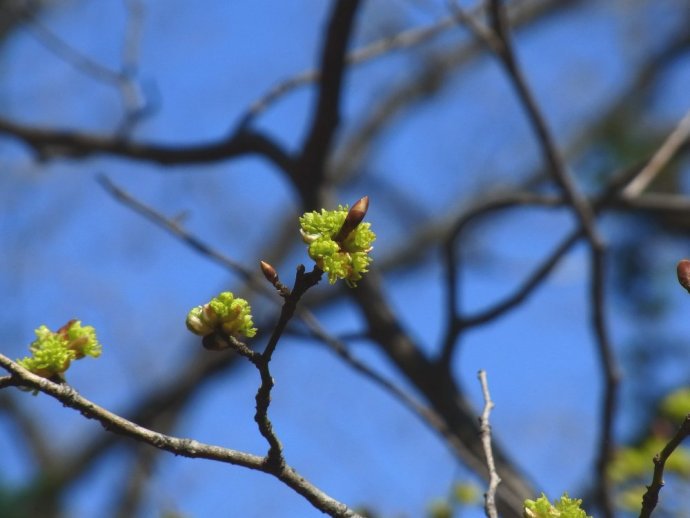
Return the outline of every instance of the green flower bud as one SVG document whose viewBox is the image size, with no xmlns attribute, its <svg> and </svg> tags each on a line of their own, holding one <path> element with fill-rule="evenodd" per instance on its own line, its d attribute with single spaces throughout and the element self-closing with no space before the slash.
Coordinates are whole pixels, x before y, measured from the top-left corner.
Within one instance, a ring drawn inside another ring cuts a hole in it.
<svg viewBox="0 0 690 518">
<path fill-rule="evenodd" d="M 90 326 L 82 326 L 80 321 L 72 320 L 56 332 L 52 332 L 44 324 L 35 330 L 36 340 L 30 344 L 31 356 L 18 361 L 22 366 L 33 373 L 46 378 L 59 377 L 69 368 L 72 360 L 80 359 L 86 356 L 98 357 L 101 353 L 101 345 L 97 340 L 94 328 Z"/>
<path fill-rule="evenodd" d="M 212 333 L 213 329 L 204 317 L 204 306 L 198 306 L 190 310 L 186 319 L 186 327 L 193 333 L 202 336 Z"/>
<path fill-rule="evenodd" d="M 590 518 L 581 507 L 582 500 L 569 498 L 566 491 L 562 497 L 551 504 L 546 496 L 542 493 L 542 496 L 536 500 L 525 500 L 524 504 L 523 515 L 526 518 Z"/>
<path fill-rule="evenodd" d="M 95 329 L 91 326 L 82 326 L 80 320 L 72 320 L 57 332 L 66 337 L 68 344 L 68 348 L 75 352 L 75 359 L 80 359 L 86 356 L 90 356 L 96 358 L 100 356 L 103 348 L 96 338 Z"/>
<path fill-rule="evenodd" d="M 231 292 L 223 292 L 205 305 L 193 308 L 187 315 L 186 326 L 192 333 L 202 336 L 206 336 L 218 331 L 231 335 L 243 335 L 247 337 L 252 337 L 256 335 L 257 329 L 253 327 L 251 308 L 246 300 L 239 298 L 235 298 Z"/>
<path fill-rule="evenodd" d="M 332 285 L 340 278 L 345 280 L 349 286 L 354 287 L 367 271 L 372 259 L 369 255 L 372 249 L 372 244 L 376 237 L 370 227 L 370 223 L 361 223 L 368 207 L 368 199 L 366 197 L 356 203 L 352 210 L 348 211 L 348 207 L 339 206 L 337 210 L 331 211 L 322 210 L 306 213 L 300 219 L 300 232 L 304 241 L 308 245 L 308 254 L 315 262 L 318 267 L 328 274 L 329 281 Z"/>
</svg>

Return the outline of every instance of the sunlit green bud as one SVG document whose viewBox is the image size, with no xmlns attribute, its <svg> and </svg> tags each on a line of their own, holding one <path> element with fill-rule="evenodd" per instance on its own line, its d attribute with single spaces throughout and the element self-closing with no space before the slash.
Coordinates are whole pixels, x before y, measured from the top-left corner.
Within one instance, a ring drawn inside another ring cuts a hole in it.
<svg viewBox="0 0 690 518">
<path fill-rule="evenodd" d="M 249 337 L 255 336 L 257 329 L 253 327 L 253 323 L 251 315 L 251 308 L 246 300 L 239 298 L 235 298 L 231 292 L 223 292 L 206 304 L 192 309 L 188 314 L 186 321 L 187 328 L 193 333 L 202 336 L 207 336 L 217 331 L 221 331 L 227 334 L 242 335 Z"/>
<path fill-rule="evenodd" d="M 353 287 L 362 278 L 362 274 L 367 272 L 372 259 L 368 255 L 372 249 L 372 244 L 376 237 L 370 227 L 370 223 L 361 223 L 368 208 L 368 197 L 364 197 L 356 203 L 351 210 L 342 206 L 332 212 L 324 209 L 304 214 L 300 219 L 300 231 L 304 242 L 308 244 L 308 253 L 318 267 L 328 274 L 329 281 L 332 285 L 340 278 L 345 280 L 349 286 Z"/>
<path fill-rule="evenodd" d="M 68 348 L 75 352 L 75 359 L 80 359 L 86 356 L 90 356 L 96 358 L 100 356 L 102 351 L 102 347 L 96 337 L 95 329 L 91 326 L 82 326 L 81 321 L 77 320 L 72 320 L 56 332 L 65 337 L 68 343 Z"/>
<path fill-rule="evenodd" d="M 88 356 L 96 357 L 100 356 L 102 348 L 96 337 L 95 329 L 91 326 L 82 326 L 80 320 L 71 320 L 56 332 L 52 332 L 47 326 L 43 325 L 35 330 L 36 339 L 29 346 L 32 356 L 19 360 L 18 363 L 35 374 L 47 378 L 57 377 L 62 378 L 63 373 L 69 368 L 72 361 Z"/>
<path fill-rule="evenodd" d="M 51 332 L 44 324 L 34 331 L 37 339 L 29 346 L 33 356 L 27 357 L 17 362 L 22 366 L 33 373 L 43 377 L 48 378 L 64 373 L 69 367 L 72 360 L 76 358 L 76 353 L 72 350 L 68 348 L 68 340 L 60 334 Z"/>
<path fill-rule="evenodd" d="M 188 313 L 186 320 L 186 327 L 193 333 L 202 336 L 209 334 L 213 331 L 213 327 L 209 325 L 203 317 L 204 311 L 204 306 L 197 306 Z"/>
<path fill-rule="evenodd" d="M 305 214 L 299 218 L 300 225 L 303 236 L 326 236 L 330 239 L 333 239 L 343 225 L 348 212 L 348 207 L 339 206 L 337 210 L 329 211 L 323 209 L 319 212 L 314 211 Z"/>
<path fill-rule="evenodd" d="M 569 498 L 566 492 L 562 497 L 551 504 L 548 499 L 544 494 L 536 500 L 525 500 L 523 514 L 524 518 L 589 518 L 586 513 L 581 507 L 582 500 Z"/>
</svg>

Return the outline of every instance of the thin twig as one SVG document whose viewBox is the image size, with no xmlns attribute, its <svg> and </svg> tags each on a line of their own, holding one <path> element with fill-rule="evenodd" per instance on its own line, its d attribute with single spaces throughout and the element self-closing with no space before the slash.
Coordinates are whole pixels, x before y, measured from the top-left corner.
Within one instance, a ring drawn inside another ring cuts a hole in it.
<svg viewBox="0 0 690 518">
<path fill-rule="evenodd" d="M 500 43 L 487 37 L 483 32 L 475 30 L 474 25 L 467 25 L 475 34 L 497 56 L 516 92 L 519 100 L 535 133 L 544 160 L 554 181 L 562 191 L 573 211 L 590 247 L 591 255 L 590 294 L 591 304 L 591 321 L 596 340 L 605 385 L 602 406 L 602 425 L 597 464 L 597 496 L 605 518 L 613 518 L 613 503 L 607 471 L 607 467 L 613 455 L 613 421 L 616 408 L 618 376 L 614 356 L 608 336 L 604 307 L 604 243 L 595 225 L 595 212 L 570 175 L 556 145 L 555 139 L 518 63 L 513 46 L 504 6 L 501 0 L 488 0 L 490 22 L 493 33 Z"/>
<path fill-rule="evenodd" d="M 205 243 L 200 239 L 185 230 L 178 221 L 164 216 L 149 206 L 142 202 L 114 183 L 104 175 L 99 175 L 96 180 L 116 200 L 181 240 L 188 246 L 212 261 L 217 263 L 229 271 L 237 275 L 255 289 L 271 296 L 273 292 L 265 287 L 262 276 L 254 274 L 251 270 L 240 263 L 221 253 Z"/>
<path fill-rule="evenodd" d="M 498 518 L 495 499 L 495 495 L 497 488 L 501 481 L 500 477 L 496 471 L 491 442 L 491 427 L 489 421 L 490 412 L 495 407 L 490 395 L 487 378 L 486 371 L 481 370 L 477 373 L 481 385 L 483 397 L 485 403 L 482 414 L 479 419 L 480 423 L 480 434 L 482 443 L 486 457 L 487 466 L 489 471 L 489 484 L 487 492 L 485 494 L 485 512 L 487 517 L 492 518 Z"/>
<path fill-rule="evenodd" d="M 635 179 L 624 189 L 623 195 L 627 197 L 634 198 L 638 197 L 660 173 L 668 164 L 679 151 L 683 145 L 690 137 L 690 111 L 689 109 L 663 143 L 654 154 L 651 159 L 647 164 L 639 173 Z"/>
<path fill-rule="evenodd" d="M 350 52 L 346 56 L 346 64 L 349 66 L 362 64 L 382 56 L 386 56 L 395 51 L 411 48 L 425 43 L 442 34 L 457 23 L 457 18 L 455 14 L 442 18 L 426 26 L 407 29 L 391 36 L 385 36 Z M 247 126 L 256 118 L 282 97 L 295 89 L 311 84 L 319 80 L 320 74 L 318 70 L 313 69 L 301 72 L 281 81 L 255 100 L 239 123 L 239 127 Z M 525 1 L 510 5 L 511 19 L 515 25 L 520 25 L 528 22 L 543 13 L 571 2 L 562 0 L 545 0 L 541 1 Z M 470 10 L 468 16 L 475 16 L 480 14 L 482 7 L 478 5 Z M 472 46 L 471 42 L 468 47 L 464 47 L 465 51 Z M 471 51 L 463 54 L 469 55 Z"/>
<path fill-rule="evenodd" d="M 255 419 L 261 433 L 269 443 L 269 451 L 267 457 L 268 462 L 280 466 L 284 463 L 281 444 L 274 432 L 272 424 L 268 417 L 268 410 L 270 403 L 271 393 L 274 383 L 270 373 L 269 365 L 277 344 L 291 319 L 295 313 L 298 304 L 301 298 L 307 290 L 318 284 L 323 274 L 322 270 L 315 266 L 311 272 L 305 273 L 304 265 L 300 265 L 297 270 L 294 286 L 284 300 L 279 319 L 265 348 L 263 353 L 256 355 L 252 361 L 259 371 L 261 378 L 261 384 L 256 395 L 256 410 Z"/>
<path fill-rule="evenodd" d="M 60 59 L 77 71 L 99 82 L 114 86 L 120 95 L 125 114 L 120 135 L 124 135 L 126 130 L 130 129 L 146 112 L 146 102 L 141 93 L 141 89 L 136 80 L 136 61 L 141 33 L 141 6 L 134 0 L 129 0 L 126 5 L 129 12 L 127 33 L 125 37 L 122 70 L 113 70 L 93 59 L 70 44 L 37 19 L 33 14 L 27 11 L 24 15 L 26 26 L 38 42 Z"/>
<path fill-rule="evenodd" d="M 653 458 L 654 468 L 652 483 L 647 487 L 647 491 L 643 494 L 641 511 L 639 517 L 642 518 L 649 518 L 657 504 L 659 497 L 659 493 L 664 484 L 663 478 L 665 463 L 670 456 L 685 438 L 690 435 L 690 413 L 685 418 L 680 428 L 663 449 Z"/>
</svg>

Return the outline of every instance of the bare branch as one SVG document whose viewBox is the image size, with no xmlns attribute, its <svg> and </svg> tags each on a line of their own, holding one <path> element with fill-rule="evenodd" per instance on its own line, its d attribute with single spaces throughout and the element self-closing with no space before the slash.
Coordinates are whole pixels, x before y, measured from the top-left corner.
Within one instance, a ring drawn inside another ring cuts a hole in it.
<svg viewBox="0 0 690 518">
<path fill-rule="evenodd" d="M 321 57 L 319 88 L 312 120 L 298 160 L 299 174 L 294 178 L 295 184 L 301 196 L 304 208 L 308 210 L 317 207 L 320 192 L 317 187 L 321 186 L 325 172 L 324 167 L 337 128 L 340 122 L 340 103 L 346 64 L 345 57 L 348 42 L 354 26 L 354 19 L 361 0 L 338 0 L 334 5 L 330 18 Z"/>
<path fill-rule="evenodd" d="M 73 388 L 65 384 L 57 384 L 30 372 L 0 353 L 0 367 L 10 372 L 14 383 L 40 391 L 61 402 L 64 406 L 75 409 L 87 418 L 97 420 L 106 430 L 123 435 L 177 455 L 192 458 L 201 458 L 235 465 L 271 474 L 300 494 L 321 511 L 335 517 L 354 517 L 359 516 L 344 504 L 335 500 L 307 481 L 290 467 L 281 465 L 279 469 L 266 458 L 227 448 L 201 443 L 195 440 L 165 435 L 138 425 L 99 406 L 78 394 Z"/>
<path fill-rule="evenodd" d="M 123 62 L 120 70 L 114 70 L 94 60 L 68 43 L 40 21 L 26 9 L 23 16 L 27 27 L 38 42 L 60 59 L 69 65 L 75 70 L 99 82 L 114 86 L 120 95 L 125 112 L 120 135 L 125 135 L 133 126 L 147 112 L 146 103 L 136 79 L 136 62 L 141 34 L 141 28 L 142 6 L 135 0 L 127 0 L 126 7 L 129 12 L 127 30 L 124 40 Z"/>
<path fill-rule="evenodd" d="M 184 242 L 189 247 L 212 261 L 217 263 L 229 271 L 237 275 L 249 284 L 252 288 L 265 294 L 270 294 L 269 290 L 266 290 L 261 278 L 246 267 L 203 242 L 202 240 L 186 231 L 179 222 L 165 217 L 151 207 L 145 204 L 115 184 L 104 175 L 98 175 L 98 181 L 104 189 L 118 201 Z"/>
<path fill-rule="evenodd" d="M 642 506 L 639 518 L 649 518 L 658 502 L 659 493 L 664 484 L 663 477 L 665 463 L 670 456 L 686 437 L 690 436 L 690 413 L 685 418 L 680 428 L 663 449 L 653 458 L 654 468 L 652 483 L 647 488 L 647 490 L 643 496 L 642 501 Z"/>
<path fill-rule="evenodd" d="M 634 198 L 640 195 L 660 173 L 677 154 L 690 137 L 690 111 L 689 109 L 667 138 L 654 154 L 647 164 L 623 191 L 623 195 L 627 197 Z"/>
<path fill-rule="evenodd" d="M 481 386 L 485 405 L 480 420 L 480 433 L 483 446 L 489 471 L 489 486 L 485 496 L 485 512 L 488 518 L 498 518 L 495 499 L 496 490 L 501 481 L 495 466 L 491 442 L 491 427 L 489 423 L 489 419 L 490 413 L 494 406 L 490 396 L 487 378 L 486 371 L 480 369 L 478 376 Z"/>
<path fill-rule="evenodd" d="M 352 51 L 346 55 L 346 65 L 358 65 L 389 54 L 395 51 L 410 48 L 424 43 L 445 32 L 456 24 L 457 19 L 455 14 L 440 19 L 426 26 L 404 30 L 391 36 L 387 36 Z M 319 80 L 320 72 L 314 69 L 299 73 L 278 83 L 251 104 L 250 108 L 240 122 L 239 127 L 247 126 L 253 119 L 260 115 L 279 99 L 288 93 L 296 89 L 310 84 Z M 550 11 L 576 2 L 578 0 L 528 0 L 509 5 L 509 14 L 514 25 L 521 25 L 533 20 L 541 15 Z M 477 7 L 471 11 L 478 14 L 481 8 Z M 466 50 L 475 46 L 471 42 Z M 468 56 L 473 53 L 469 51 Z"/>
</svg>

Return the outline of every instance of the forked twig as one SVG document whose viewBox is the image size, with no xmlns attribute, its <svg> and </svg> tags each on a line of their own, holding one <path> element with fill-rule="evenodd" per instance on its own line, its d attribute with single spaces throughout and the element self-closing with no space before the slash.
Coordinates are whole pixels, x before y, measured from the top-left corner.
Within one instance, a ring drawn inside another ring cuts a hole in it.
<svg viewBox="0 0 690 518">
<path fill-rule="evenodd" d="M 639 518 L 649 518 L 658 503 L 659 493 L 664 484 L 663 477 L 665 463 L 670 456 L 685 438 L 690 435 L 690 413 L 685 418 L 680 428 L 673 437 L 662 450 L 653 458 L 654 468 L 652 483 L 647 488 L 647 490 L 643 496 L 642 501 L 642 506 Z"/>
</svg>

